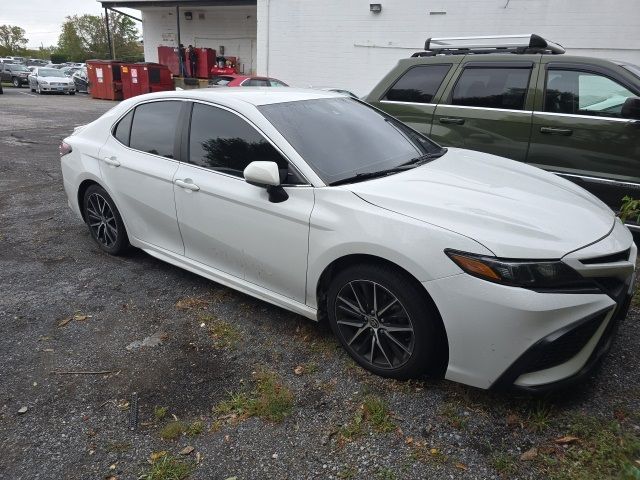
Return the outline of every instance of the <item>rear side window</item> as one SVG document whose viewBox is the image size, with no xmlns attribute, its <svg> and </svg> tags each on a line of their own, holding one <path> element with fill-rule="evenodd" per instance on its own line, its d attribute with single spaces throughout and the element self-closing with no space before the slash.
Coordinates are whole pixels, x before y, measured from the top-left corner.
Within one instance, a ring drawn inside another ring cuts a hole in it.
<svg viewBox="0 0 640 480">
<path fill-rule="evenodd" d="M 266 87 L 270 86 L 269 81 L 265 79 L 250 79 L 241 84 L 243 85 L 241 86 L 257 86 Z"/>
<path fill-rule="evenodd" d="M 523 110 L 531 71 L 531 68 L 483 68 L 467 67 L 462 73 L 454 89 L 451 104 L 456 105 L 492 108 Z"/>
<path fill-rule="evenodd" d="M 145 152 L 169 158 L 174 158 L 174 141 L 176 136 L 177 124 L 182 102 L 174 101 L 162 101 L 144 104 L 136 107 L 133 119 L 130 136 L 130 147 Z"/>
<path fill-rule="evenodd" d="M 393 85 L 384 98 L 384 100 L 409 102 L 416 103 L 431 103 L 437 91 L 451 67 L 451 65 L 425 65 L 411 68 Z"/>
<path fill-rule="evenodd" d="M 621 117 L 622 107 L 627 98 L 634 96 L 629 90 L 608 77 L 590 72 L 554 69 L 548 71 L 545 98 L 545 111 L 557 113 L 617 117 Z"/>
<path fill-rule="evenodd" d="M 281 178 L 285 181 L 288 167 L 288 163 L 276 149 L 253 127 L 240 117 L 224 109 L 194 103 L 192 114 L 189 147 L 189 163 L 236 176 L 241 177 L 246 166 L 253 161 L 272 161 L 277 163 L 282 173 Z"/>
<path fill-rule="evenodd" d="M 113 132 L 115 137 L 118 141 L 126 146 L 129 146 L 130 135 L 131 127 L 133 116 L 133 110 L 126 115 L 122 118 L 116 126 Z"/>
</svg>

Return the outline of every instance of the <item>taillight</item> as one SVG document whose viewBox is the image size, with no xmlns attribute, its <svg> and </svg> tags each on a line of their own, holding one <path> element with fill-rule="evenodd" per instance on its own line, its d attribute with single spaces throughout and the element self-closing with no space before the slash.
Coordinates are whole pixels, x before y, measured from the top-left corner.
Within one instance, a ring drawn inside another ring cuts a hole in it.
<svg viewBox="0 0 640 480">
<path fill-rule="evenodd" d="M 59 144 L 59 150 L 60 156 L 63 156 L 68 154 L 72 152 L 72 147 L 68 144 L 64 142 L 61 142 L 60 146 Z"/>
</svg>

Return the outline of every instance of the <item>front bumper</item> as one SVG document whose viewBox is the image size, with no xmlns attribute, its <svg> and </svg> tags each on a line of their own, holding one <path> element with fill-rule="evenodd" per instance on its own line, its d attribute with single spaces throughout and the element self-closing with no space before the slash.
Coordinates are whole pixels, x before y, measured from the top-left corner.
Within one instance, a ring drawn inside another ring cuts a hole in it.
<svg viewBox="0 0 640 480">
<path fill-rule="evenodd" d="M 445 326 L 449 348 L 449 361 L 445 378 L 481 388 L 516 388 L 533 391 L 558 388 L 579 380 L 593 370 L 610 347 L 619 324 L 628 312 L 635 275 L 633 269 L 637 256 L 637 250 L 627 229 L 617 222 L 610 236 L 597 243 L 568 255 L 569 259 L 592 258 L 628 249 L 628 261 L 584 265 L 587 275 L 600 283 L 601 272 L 618 276 L 615 281 L 608 277 L 601 282 L 602 288 L 588 293 L 545 293 L 495 284 L 464 274 L 456 275 L 423 283 L 439 310 Z"/>
<path fill-rule="evenodd" d="M 52 84 L 46 85 L 40 84 L 40 90 L 44 92 L 48 92 L 67 93 L 76 91 L 75 85 L 50 85 Z"/>
</svg>

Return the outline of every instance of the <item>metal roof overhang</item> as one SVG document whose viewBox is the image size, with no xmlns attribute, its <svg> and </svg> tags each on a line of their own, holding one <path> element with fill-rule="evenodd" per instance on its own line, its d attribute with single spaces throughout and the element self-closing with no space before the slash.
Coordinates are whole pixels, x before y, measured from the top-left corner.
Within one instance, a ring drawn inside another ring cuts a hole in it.
<svg viewBox="0 0 640 480">
<path fill-rule="evenodd" d="M 106 1 L 98 0 L 102 5 L 103 8 L 126 8 L 139 9 L 147 7 L 186 7 L 209 6 L 253 6 L 257 5 L 257 0 L 104 0 Z"/>
</svg>

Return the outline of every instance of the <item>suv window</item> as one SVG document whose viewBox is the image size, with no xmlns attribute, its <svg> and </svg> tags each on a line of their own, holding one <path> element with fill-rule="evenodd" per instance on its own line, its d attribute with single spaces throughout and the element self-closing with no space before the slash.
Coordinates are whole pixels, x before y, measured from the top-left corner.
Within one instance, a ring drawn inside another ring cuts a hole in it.
<svg viewBox="0 0 640 480">
<path fill-rule="evenodd" d="M 288 169 L 288 163 L 276 149 L 253 127 L 237 115 L 226 110 L 219 108 L 195 103 L 193 107 L 191 122 L 189 145 L 189 163 L 236 176 L 241 177 L 246 166 L 253 161 L 272 161 L 277 163 L 281 171 L 281 178 L 284 183 L 300 183 L 292 178 L 287 179 Z"/>
<path fill-rule="evenodd" d="M 453 91 L 451 104 L 455 105 L 522 110 L 524 106 L 531 68 L 524 68 L 494 67 L 490 68 L 479 67 L 466 67 L 462 73 Z"/>
<path fill-rule="evenodd" d="M 386 94 L 383 100 L 419 103 L 431 103 L 434 96 L 451 67 L 451 65 L 425 65 L 411 68 L 403 75 L 397 81 Z"/>
<path fill-rule="evenodd" d="M 131 127 L 133 116 L 133 109 L 119 121 L 115 128 L 113 133 L 115 137 L 118 141 L 126 146 L 129 146 L 130 135 Z"/>
<path fill-rule="evenodd" d="M 140 105 L 136 107 L 133 119 L 130 136 L 130 147 L 145 152 L 169 158 L 174 158 L 174 141 L 176 134 L 178 119 L 182 103 L 178 101 L 159 101 Z"/>
<path fill-rule="evenodd" d="M 589 72 L 568 70 L 554 70 L 548 70 L 545 100 L 545 111 L 557 113 L 620 117 L 623 104 L 628 97 L 635 96 L 630 91 L 613 80 L 605 76 Z"/>
</svg>

